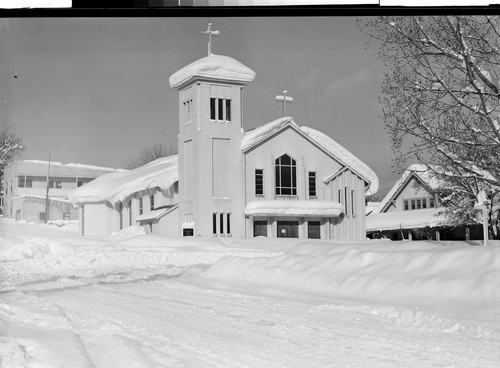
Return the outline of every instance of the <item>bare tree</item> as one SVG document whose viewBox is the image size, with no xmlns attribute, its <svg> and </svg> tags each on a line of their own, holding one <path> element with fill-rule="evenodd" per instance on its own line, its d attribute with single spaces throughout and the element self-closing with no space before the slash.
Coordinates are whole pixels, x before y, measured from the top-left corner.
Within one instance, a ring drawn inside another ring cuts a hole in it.
<svg viewBox="0 0 500 368">
<path fill-rule="evenodd" d="M 175 149 L 170 146 L 163 143 L 158 142 L 146 147 L 140 149 L 138 154 L 135 158 L 127 160 L 127 169 L 133 169 L 142 166 L 150 162 L 159 158 L 166 157 L 177 153 L 176 149 Z"/>
<path fill-rule="evenodd" d="M 3 177 L 4 170 L 7 165 L 9 165 L 24 147 L 23 147 L 21 138 L 17 137 L 11 129 L 7 126 L 2 125 L 0 129 L 0 177 Z M 1 181 L 0 184 L 1 187 Z"/>
<path fill-rule="evenodd" d="M 411 17 L 376 17 L 358 21 L 358 26 L 379 43 L 378 57 L 385 63 L 388 70 L 384 76 L 381 101 L 383 105 L 382 117 L 392 140 L 392 146 L 396 154 L 396 167 L 403 169 L 409 159 L 432 165 L 434 173 L 444 184 L 442 190 L 450 193 L 447 197 L 450 216 L 459 212 L 472 214 L 473 203 L 480 190 L 488 190 L 496 194 L 500 186 L 500 101 L 499 67 L 500 63 L 500 18 L 488 16 L 415 16 Z M 492 206 L 492 213 L 498 210 Z"/>
</svg>

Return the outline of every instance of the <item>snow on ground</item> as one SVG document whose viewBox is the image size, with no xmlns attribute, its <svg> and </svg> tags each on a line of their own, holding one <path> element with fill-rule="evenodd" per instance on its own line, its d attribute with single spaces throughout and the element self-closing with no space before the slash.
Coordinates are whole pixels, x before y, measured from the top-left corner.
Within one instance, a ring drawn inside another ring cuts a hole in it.
<svg viewBox="0 0 500 368">
<path fill-rule="evenodd" d="M 368 241 L 348 242 L 314 241 L 296 239 L 168 238 L 143 233 L 139 227 L 128 228 L 105 239 L 78 237 L 77 232 L 61 226 L 35 225 L 0 219 L 0 367 L 327 367 L 500 367 L 500 243 L 485 247 L 462 243 Z"/>
</svg>

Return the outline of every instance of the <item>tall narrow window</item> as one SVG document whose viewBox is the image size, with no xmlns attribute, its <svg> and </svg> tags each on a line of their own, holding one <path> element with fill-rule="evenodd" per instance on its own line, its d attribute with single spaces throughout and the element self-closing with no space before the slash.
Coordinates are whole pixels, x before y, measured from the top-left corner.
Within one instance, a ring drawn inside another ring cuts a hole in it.
<svg viewBox="0 0 500 368">
<path fill-rule="evenodd" d="M 192 120 L 192 99 L 187 101 L 182 105 L 184 105 L 185 117 L 185 121 L 188 122 Z"/>
<path fill-rule="evenodd" d="M 25 176 L 18 176 L 18 187 L 22 188 L 25 187 Z"/>
<path fill-rule="evenodd" d="M 404 200 L 403 203 L 405 212 L 406 211 L 410 210 L 409 209 L 409 202 L 408 200 Z"/>
<path fill-rule="evenodd" d="M 213 219 L 212 217 L 213 227 L 213 234 L 216 235 L 217 233 L 217 214 L 215 213 L 213 213 Z"/>
<path fill-rule="evenodd" d="M 230 215 L 232 214 L 228 213 L 226 215 L 226 231 L 228 235 L 231 234 L 230 217 Z"/>
<path fill-rule="evenodd" d="M 276 195 L 297 195 L 296 176 L 296 161 L 286 154 L 275 160 L 275 167 Z"/>
<path fill-rule="evenodd" d="M 153 211 L 155 206 L 154 203 L 154 195 L 150 195 L 150 211 Z"/>
<path fill-rule="evenodd" d="M 220 219 L 219 217 L 220 225 L 219 223 L 220 227 L 220 234 L 223 234 L 224 232 L 223 216 L 223 213 L 220 213 Z"/>
<path fill-rule="evenodd" d="M 223 104 L 223 99 L 218 99 L 218 120 L 222 121 L 224 118 L 223 111 L 224 113 Z"/>
<path fill-rule="evenodd" d="M 226 99 L 225 101 L 226 109 L 226 121 L 231 121 L 231 101 L 230 99 Z"/>
<path fill-rule="evenodd" d="M 416 202 L 415 200 L 411 200 L 411 209 L 414 210 L 416 209 Z"/>
<path fill-rule="evenodd" d="M 215 120 L 216 118 L 216 98 L 210 98 L 210 119 Z"/>
<path fill-rule="evenodd" d="M 345 214 L 348 215 L 348 187 L 345 187 L 344 190 L 345 194 L 344 192 L 344 202 Z"/>
<path fill-rule="evenodd" d="M 351 215 L 354 216 L 355 216 L 355 191 L 353 190 L 351 190 Z"/>
<path fill-rule="evenodd" d="M 139 199 L 139 215 L 142 215 L 143 213 L 143 199 L 141 196 Z"/>
<path fill-rule="evenodd" d="M 263 170 L 261 169 L 255 169 L 255 194 L 258 195 L 263 195 Z"/>
<path fill-rule="evenodd" d="M 123 205 L 121 202 L 118 204 L 119 220 L 119 228 L 120 230 L 123 229 Z"/>
<path fill-rule="evenodd" d="M 132 226 L 132 201 L 131 199 L 128 203 L 128 210 L 129 222 L 129 226 Z"/>
<path fill-rule="evenodd" d="M 430 208 L 434 208 L 435 206 L 435 201 L 434 197 L 430 197 L 429 200 L 429 206 Z"/>
<path fill-rule="evenodd" d="M 316 172 L 309 172 L 309 196 L 312 197 L 316 197 L 317 193 L 316 192 Z"/>
</svg>

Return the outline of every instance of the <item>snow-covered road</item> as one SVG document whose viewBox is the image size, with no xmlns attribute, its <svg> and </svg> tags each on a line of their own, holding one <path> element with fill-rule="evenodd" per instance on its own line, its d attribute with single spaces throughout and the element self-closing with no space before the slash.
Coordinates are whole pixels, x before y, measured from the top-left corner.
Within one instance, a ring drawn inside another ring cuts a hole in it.
<svg viewBox="0 0 500 368">
<path fill-rule="evenodd" d="M 476 332 L 455 334 L 447 325 L 439 327 L 432 321 L 415 324 L 416 318 L 407 318 L 412 323 L 405 323 L 405 312 L 390 308 L 302 301 L 296 299 L 246 295 L 234 292 L 204 288 L 182 281 L 182 277 L 175 276 L 180 269 L 165 269 L 159 274 L 153 272 L 136 279 L 126 272 L 104 275 L 96 279 L 57 278 L 18 286 L 18 290 L 28 294 L 24 310 L 12 311 L 17 317 L 44 327 L 44 333 L 53 336 L 45 340 L 45 346 L 21 346 L 28 336 L 23 336 L 22 328 L 18 333 L 19 350 L 31 356 L 32 361 L 46 361 L 51 368 L 58 361 L 77 367 L 342 367 L 496 367 L 500 360 L 497 339 L 484 339 Z M 36 311 L 29 304 L 44 305 L 44 309 Z M 24 333 L 34 334 L 33 329 Z"/>
<path fill-rule="evenodd" d="M 500 354 L 498 268 L 500 247 L 484 248 L 458 244 L 454 246 L 427 243 L 403 244 L 397 242 L 333 244 L 322 242 L 290 244 L 268 239 L 231 240 L 231 247 L 215 239 L 172 239 L 141 235 L 118 240 L 83 239 L 70 232 L 0 221 L 0 368 L 11 368 L 218 367 L 419 367 L 500 367 Z"/>
</svg>

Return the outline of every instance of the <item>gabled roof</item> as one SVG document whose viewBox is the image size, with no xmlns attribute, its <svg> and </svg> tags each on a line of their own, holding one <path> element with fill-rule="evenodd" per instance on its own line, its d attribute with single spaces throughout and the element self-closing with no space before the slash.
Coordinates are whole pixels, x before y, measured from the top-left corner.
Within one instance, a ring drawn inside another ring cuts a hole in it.
<svg viewBox="0 0 500 368">
<path fill-rule="evenodd" d="M 413 179 L 419 182 L 424 188 L 430 192 L 439 188 L 440 181 L 433 175 L 426 165 L 420 164 L 413 164 L 408 167 L 378 206 L 372 212 L 372 214 L 384 212 L 393 200 L 395 200 L 401 192 L 410 182 Z"/>
<path fill-rule="evenodd" d="M 74 203 L 93 203 L 106 201 L 114 205 L 124 200 L 134 193 L 145 190 L 156 188 L 163 190 L 168 190 L 178 179 L 178 155 L 171 156 L 158 159 L 135 169 L 123 172 L 116 172 L 103 175 L 88 183 L 70 192 L 68 195 L 69 200 Z"/>
<path fill-rule="evenodd" d="M 377 175 L 368 166 L 346 149 L 331 138 L 324 134 L 314 129 L 304 126 L 300 127 L 295 123 L 291 117 L 283 117 L 246 132 L 241 144 L 241 148 L 243 152 L 248 152 L 279 133 L 286 129 L 291 128 L 308 140 L 317 146 L 345 167 L 347 167 L 369 184 L 369 187 L 366 193 L 368 195 L 378 192 L 379 182 Z"/>
</svg>

